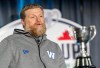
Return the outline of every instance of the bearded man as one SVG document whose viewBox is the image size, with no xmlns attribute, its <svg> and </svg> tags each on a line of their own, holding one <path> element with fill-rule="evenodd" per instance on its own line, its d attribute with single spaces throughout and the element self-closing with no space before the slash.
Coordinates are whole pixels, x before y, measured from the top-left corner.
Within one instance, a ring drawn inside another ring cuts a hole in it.
<svg viewBox="0 0 100 68">
<path fill-rule="evenodd" d="M 58 44 L 55 43 L 46 38 L 46 27 L 45 23 L 44 14 L 43 8 L 39 5 L 35 4 L 29 4 L 25 6 L 24 5 L 23 9 L 22 9 L 20 14 L 22 26 L 23 26 L 24 30 L 16 29 L 14 30 L 14 34 L 7 37 L 0 43 L 0 68 L 66 68 L 66 66 L 64 61 L 64 57 L 62 53 L 60 48 L 59 48 Z"/>
</svg>

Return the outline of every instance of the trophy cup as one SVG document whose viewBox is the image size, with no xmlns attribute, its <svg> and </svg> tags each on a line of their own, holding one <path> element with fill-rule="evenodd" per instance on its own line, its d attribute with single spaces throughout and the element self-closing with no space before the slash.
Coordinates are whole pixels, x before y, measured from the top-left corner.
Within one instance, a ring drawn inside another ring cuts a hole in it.
<svg viewBox="0 0 100 68">
<path fill-rule="evenodd" d="M 74 30 L 74 36 L 77 42 L 76 42 L 79 46 L 80 44 L 80 52 L 77 58 L 76 59 L 75 67 L 73 68 L 96 68 L 93 64 L 91 59 L 91 55 L 90 57 L 89 55 L 86 51 L 86 47 L 87 43 L 89 43 L 92 39 L 93 41 L 93 39 L 96 35 L 96 30 L 95 26 L 90 26 L 88 27 L 84 26 L 80 28 L 76 28 L 76 27 L 72 30 Z"/>
</svg>

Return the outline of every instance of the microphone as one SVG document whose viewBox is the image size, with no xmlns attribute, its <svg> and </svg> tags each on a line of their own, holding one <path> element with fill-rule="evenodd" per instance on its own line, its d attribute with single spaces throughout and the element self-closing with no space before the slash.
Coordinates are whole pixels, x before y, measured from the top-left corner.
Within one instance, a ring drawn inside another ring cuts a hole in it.
<svg viewBox="0 0 100 68">
<path fill-rule="evenodd" d="M 38 38 L 37 43 L 40 43 L 40 40 Z"/>
<path fill-rule="evenodd" d="M 41 41 L 38 39 L 36 41 L 38 45 L 39 45 Z"/>
</svg>

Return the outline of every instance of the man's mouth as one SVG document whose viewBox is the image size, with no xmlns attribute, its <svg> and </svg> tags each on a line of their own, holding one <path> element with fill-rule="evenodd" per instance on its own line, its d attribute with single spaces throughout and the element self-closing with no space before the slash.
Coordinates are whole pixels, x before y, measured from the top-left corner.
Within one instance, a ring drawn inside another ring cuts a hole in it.
<svg viewBox="0 0 100 68">
<path fill-rule="evenodd" d="M 39 23 L 38 23 L 35 25 L 43 25 Z"/>
</svg>

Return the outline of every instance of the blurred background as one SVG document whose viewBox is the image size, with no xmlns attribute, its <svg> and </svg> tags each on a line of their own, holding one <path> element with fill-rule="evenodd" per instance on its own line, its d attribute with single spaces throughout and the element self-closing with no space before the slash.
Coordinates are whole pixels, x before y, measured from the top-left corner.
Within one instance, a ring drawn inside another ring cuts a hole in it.
<svg viewBox="0 0 100 68">
<path fill-rule="evenodd" d="M 63 18 L 71 20 L 78 23 L 78 24 L 87 26 L 94 25 L 95 25 L 97 30 L 97 34 L 95 38 L 95 40 L 94 38 L 92 42 L 91 40 L 90 49 L 90 50 L 92 58 L 94 65 L 96 65 L 96 68 L 100 68 L 100 52 L 99 54 L 100 50 L 100 35 L 99 37 L 100 29 L 100 0 L 0 0 L 0 27 L 2 27 L 7 24 L 11 22 L 20 18 L 19 15 L 20 11 L 24 5 L 31 3 L 35 3 L 39 4 L 45 8 L 43 9 L 53 9 L 55 8 L 61 11 L 62 15 Z"/>
</svg>

